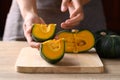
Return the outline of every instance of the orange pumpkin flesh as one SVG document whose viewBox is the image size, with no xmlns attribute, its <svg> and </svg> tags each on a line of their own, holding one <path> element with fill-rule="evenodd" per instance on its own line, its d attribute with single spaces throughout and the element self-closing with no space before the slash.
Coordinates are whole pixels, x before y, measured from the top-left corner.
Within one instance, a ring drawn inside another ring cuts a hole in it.
<svg viewBox="0 0 120 80">
<path fill-rule="evenodd" d="M 55 33 L 56 28 L 56 24 L 47 24 L 49 25 L 45 24 L 34 24 L 32 30 L 32 36 L 35 41 L 39 41 L 39 42 L 48 40 L 53 38 Z"/>
<path fill-rule="evenodd" d="M 72 54 L 72 52 L 76 53 L 86 51 L 90 49 L 94 46 L 95 40 L 95 39 L 92 33 L 88 30 L 83 30 L 81 31 L 73 32 L 63 31 L 59 32 L 57 36 L 59 37 L 57 38 L 64 38 L 65 40 L 65 52 L 71 52 Z"/>
<path fill-rule="evenodd" d="M 57 39 L 59 40 L 52 39 L 54 40 L 49 40 L 42 43 L 41 46 L 41 55 L 43 58 L 44 59 L 48 62 L 52 64 L 54 64 L 58 62 L 62 59 L 64 55 L 65 47 L 64 39 Z"/>
</svg>

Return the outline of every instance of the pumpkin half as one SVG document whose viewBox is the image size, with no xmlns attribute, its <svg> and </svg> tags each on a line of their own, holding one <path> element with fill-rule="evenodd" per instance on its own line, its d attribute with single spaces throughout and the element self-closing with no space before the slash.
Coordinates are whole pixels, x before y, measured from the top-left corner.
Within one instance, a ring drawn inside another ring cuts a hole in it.
<svg viewBox="0 0 120 80">
<path fill-rule="evenodd" d="M 44 41 L 45 41 L 54 37 L 55 32 L 56 28 L 56 24 L 47 24 L 49 25 L 45 24 L 34 24 L 32 30 L 32 36 L 33 40 L 37 41 L 41 41 L 39 42 Z"/>
<path fill-rule="evenodd" d="M 44 59 L 49 63 L 54 64 L 58 62 L 63 58 L 65 49 L 65 44 L 64 39 L 57 39 L 59 40 L 52 39 L 54 40 L 49 40 L 42 43 L 41 46 L 41 55 L 43 59 Z"/>
<path fill-rule="evenodd" d="M 65 52 L 74 52 L 75 53 L 82 52 L 86 51 L 90 49 L 94 46 L 95 40 L 94 36 L 93 36 L 92 32 L 91 32 L 88 30 L 84 30 L 78 31 L 78 30 L 73 32 L 63 31 L 59 32 L 57 35 L 58 38 L 64 38 L 65 40 Z"/>
</svg>

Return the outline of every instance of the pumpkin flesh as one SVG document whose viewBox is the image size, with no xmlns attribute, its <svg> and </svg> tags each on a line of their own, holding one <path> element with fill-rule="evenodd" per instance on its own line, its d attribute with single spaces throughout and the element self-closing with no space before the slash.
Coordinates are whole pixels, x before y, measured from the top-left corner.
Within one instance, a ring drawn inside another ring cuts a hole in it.
<svg viewBox="0 0 120 80">
<path fill-rule="evenodd" d="M 68 52 L 72 52 L 74 49 L 75 44 L 74 43 L 74 37 L 73 33 L 67 32 L 63 32 L 59 34 L 58 37 L 61 38 L 65 38 L 65 51 Z"/>
<path fill-rule="evenodd" d="M 37 41 L 45 41 L 49 39 L 53 38 L 55 32 L 56 26 L 56 24 L 48 24 L 50 25 L 44 24 L 34 24 L 32 29 L 32 33 L 33 39 L 35 39 Z"/>
<path fill-rule="evenodd" d="M 92 33 L 86 30 L 85 30 L 83 31 L 82 31 L 77 34 L 76 35 L 75 40 L 76 40 L 75 44 L 76 42 L 76 48 L 78 52 L 86 51 L 90 49 L 94 46 L 95 40 L 93 34 L 90 34 Z"/>
<path fill-rule="evenodd" d="M 65 40 L 65 52 L 72 52 L 76 53 L 81 52 L 88 50 L 94 46 L 95 40 L 93 35 L 90 31 L 86 30 L 82 30 L 84 31 L 73 32 L 69 32 L 65 31 L 61 32 L 58 34 L 58 38 L 64 38 Z"/>
<path fill-rule="evenodd" d="M 46 61 L 50 63 L 55 63 L 59 61 L 64 55 L 64 50 L 65 46 L 64 39 L 54 40 L 56 39 L 52 40 L 49 40 L 42 43 L 41 48 L 41 54 Z"/>
</svg>

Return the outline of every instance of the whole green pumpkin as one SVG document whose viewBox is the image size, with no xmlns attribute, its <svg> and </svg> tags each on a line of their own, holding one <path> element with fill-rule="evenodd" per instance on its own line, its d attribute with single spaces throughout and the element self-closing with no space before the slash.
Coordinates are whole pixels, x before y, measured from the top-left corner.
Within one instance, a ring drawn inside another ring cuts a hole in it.
<svg viewBox="0 0 120 80">
<path fill-rule="evenodd" d="M 95 46 L 96 50 L 100 57 L 107 58 L 120 58 L 120 36 L 118 35 L 111 35 L 107 34 L 109 35 L 103 35 L 99 37 L 96 41 Z"/>
<path fill-rule="evenodd" d="M 107 35 L 118 35 L 118 34 L 110 30 L 105 29 L 103 30 L 96 31 L 94 35 L 96 40 L 97 40 L 101 37 Z"/>
</svg>

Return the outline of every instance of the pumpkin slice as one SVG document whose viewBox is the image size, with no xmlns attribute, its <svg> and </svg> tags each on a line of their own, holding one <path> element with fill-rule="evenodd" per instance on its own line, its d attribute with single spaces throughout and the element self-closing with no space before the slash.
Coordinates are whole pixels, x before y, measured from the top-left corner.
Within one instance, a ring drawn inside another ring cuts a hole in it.
<svg viewBox="0 0 120 80">
<path fill-rule="evenodd" d="M 57 35 L 58 38 L 64 38 L 65 40 L 65 45 L 66 43 L 65 48 L 65 52 L 69 52 L 74 53 L 72 52 L 76 53 L 86 51 L 90 49 L 94 46 L 95 42 L 95 39 L 92 33 L 93 32 L 91 32 L 88 30 L 77 31 L 79 30 L 73 32 L 63 31 L 59 32 Z"/>
<path fill-rule="evenodd" d="M 46 41 L 41 44 L 41 56 L 48 62 L 52 64 L 54 64 L 58 62 L 62 59 L 64 55 L 64 50 L 65 52 L 64 48 L 65 50 L 65 44 L 64 39 L 59 39 L 57 40 L 53 39 L 55 40 L 50 40 Z"/>
<path fill-rule="evenodd" d="M 47 24 L 49 25 L 45 24 L 34 24 L 32 30 L 32 36 L 35 41 L 40 41 L 38 42 L 49 40 L 47 39 L 52 39 L 54 36 L 56 28 L 56 24 Z"/>
</svg>

